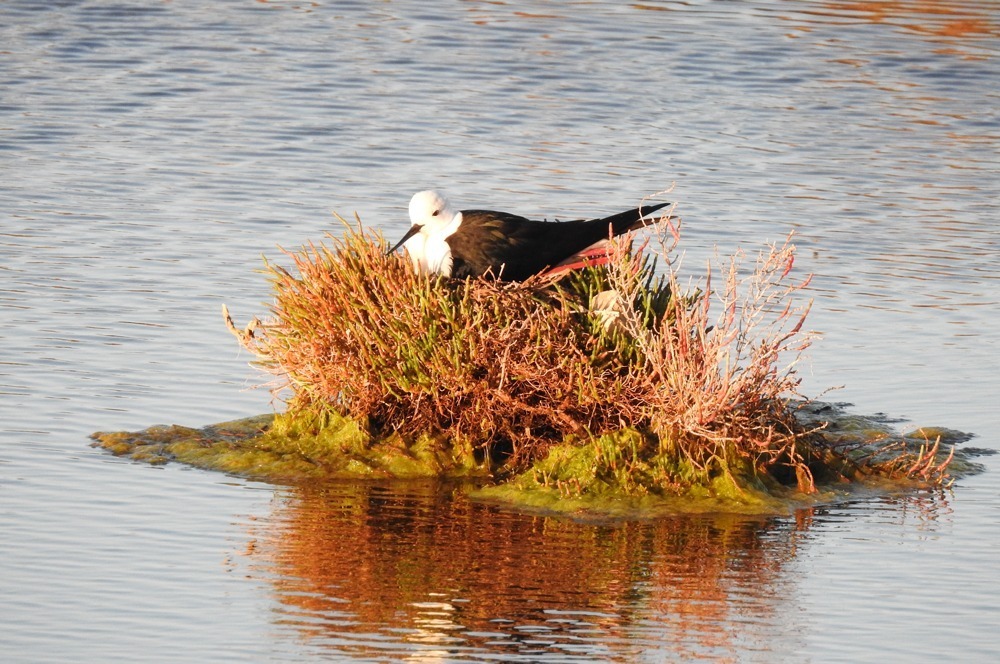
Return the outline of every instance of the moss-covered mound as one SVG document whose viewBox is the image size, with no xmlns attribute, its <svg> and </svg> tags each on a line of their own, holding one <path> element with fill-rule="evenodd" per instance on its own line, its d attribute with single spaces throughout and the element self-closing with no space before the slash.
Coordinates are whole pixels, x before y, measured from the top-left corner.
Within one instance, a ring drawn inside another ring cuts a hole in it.
<svg viewBox="0 0 1000 664">
<path fill-rule="evenodd" d="M 582 441 L 571 438 L 549 448 L 548 454 L 517 475 L 505 475 L 468 445 L 454 445 L 442 439 L 424 435 L 411 442 L 396 434 L 377 442 L 359 423 L 337 415 L 324 422 L 302 422 L 285 415 L 264 415 L 197 428 L 158 425 L 139 432 L 95 433 L 95 445 L 121 456 L 152 464 L 176 462 L 268 482 L 295 483 L 317 480 L 407 478 L 429 477 L 477 480 L 477 498 L 525 509 L 628 516 L 664 513 L 723 511 L 750 513 L 784 513 L 802 505 L 836 501 L 863 492 L 899 492 L 940 486 L 944 461 L 951 479 L 982 470 L 974 457 L 991 452 L 975 448 L 953 449 L 971 436 L 955 430 L 923 427 L 901 435 L 883 418 L 848 414 L 842 404 L 817 403 L 794 405 L 797 416 L 811 426 L 824 425 L 814 437 L 812 449 L 820 453 L 839 448 L 843 453 L 812 464 L 818 479 L 814 491 L 801 492 L 791 477 L 781 482 L 748 466 L 710 475 L 692 466 L 678 467 L 673 459 L 657 453 L 654 438 L 631 428 Z M 923 457 L 922 465 L 911 461 Z"/>
<path fill-rule="evenodd" d="M 507 482 L 482 488 L 477 494 L 481 498 L 532 509 L 626 515 L 689 512 L 783 513 L 804 505 L 834 502 L 865 493 L 891 493 L 942 488 L 961 476 L 981 472 L 982 466 L 973 459 L 993 450 L 955 447 L 972 437 L 968 433 L 936 427 L 922 427 L 900 435 L 884 417 L 849 414 L 844 404 L 795 402 L 790 405 L 799 420 L 813 432 L 800 443 L 805 461 L 816 482 L 805 492 L 792 477 L 777 477 L 773 472 L 744 463 L 721 472 L 707 471 L 655 452 L 655 440 L 631 428 L 580 442 L 573 440 L 552 448 L 547 457 Z"/>
</svg>

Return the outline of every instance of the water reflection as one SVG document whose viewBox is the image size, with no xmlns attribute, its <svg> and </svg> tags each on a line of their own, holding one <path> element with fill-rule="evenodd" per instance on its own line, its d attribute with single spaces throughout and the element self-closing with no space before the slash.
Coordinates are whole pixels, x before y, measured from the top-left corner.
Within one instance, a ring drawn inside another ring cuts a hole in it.
<svg viewBox="0 0 1000 664">
<path fill-rule="evenodd" d="M 281 495 L 272 516 L 256 523 L 247 557 L 254 576 L 268 578 L 279 606 L 274 624 L 284 635 L 306 648 L 355 658 L 382 657 L 397 660 L 497 659 L 633 661 L 640 653 L 668 651 L 676 656 L 726 658 L 750 651 L 766 653 L 777 643 L 785 654 L 809 626 L 800 624 L 795 560 L 819 534 L 870 519 L 877 534 L 889 523 L 924 540 L 952 519 L 948 495 L 940 493 L 887 497 L 838 506 L 803 509 L 787 519 L 722 515 L 681 516 L 647 521 L 598 522 L 519 514 L 470 501 L 461 488 L 430 484 L 334 484 L 290 488 Z"/>
<path fill-rule="evenodd" d="M 895 2 L 864 2 L 856 1 L 823 3 L 823 9 L 815 11 L 817 15 L 829 18 L 851 18 L 895 26 L 908 31 L 929 36 L 953 38 L 982 38 L 998 34 L 997 26 L 990 12 L 991 8 L 984 3 L 972 2 L 957 2 L 951 1 Z"/>
<path fill-rule="evenodd" d="M 590 523 L 540 516 L 519 515 L 469 501 L 462 492 L 429 485 L 335 485 L 289 489 L 272 518 L 260 525 L 250 557 L 257 573 L 270 579 L 282 608 L 278 623 L 311 646 L 357 656 L 379 654 L 396 657 L 476 656 L 628 659 L 637 652 L 665 648 L 675 653 L 726 656 L 750 645 L 765 650 L 778 629 L 786 646 L 794 634 L 795 623 L 775 618 L 794 595 L 794 583 L 782 573 L 813 521 L 807 510 L 793 519 L 768 519 L 723 515 L 678 517 L 646 522 Z"/>
</svg>

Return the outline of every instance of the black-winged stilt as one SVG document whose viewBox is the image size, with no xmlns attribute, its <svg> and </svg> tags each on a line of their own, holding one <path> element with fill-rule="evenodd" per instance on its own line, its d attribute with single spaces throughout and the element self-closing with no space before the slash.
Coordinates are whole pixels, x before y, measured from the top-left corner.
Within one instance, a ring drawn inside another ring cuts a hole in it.
<svg viewBox="0 0 1000 664">
<path fill-rule="evenodd" d="M 429 190 L 416 193 L 408 204 L 411 228 L 388 253 L 404 245 L 415 265 L 422 271 L 450 277 L 478 277 L 490 272 L 494 277 L 507 281 L 520 281 L 559 265 L 612 236 L 620 235 L 652 223 L 643 221 L 643 217 L 669 204 L 660 203 L 633 209 L 603 218 L 558 222 L 534 221 L 511 213 L 483 210 L 454 211 L 445 197 L 437 191 Z"/>
</svg>

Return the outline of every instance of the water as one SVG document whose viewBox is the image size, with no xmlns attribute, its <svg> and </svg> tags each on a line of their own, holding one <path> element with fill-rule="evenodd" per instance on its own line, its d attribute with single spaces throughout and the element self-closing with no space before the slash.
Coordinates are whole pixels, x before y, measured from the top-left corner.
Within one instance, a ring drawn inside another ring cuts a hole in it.
<svg viewBox="0 0 1000 664">
<path fill-rule="evenodd" d="M 803 390 L 857 403 L 856 410 L 976 432 L 975 446 L 998 448 L 1000 118 L 1000 15 L 994 2 L 876 3 L 466 3 L 436 10 L 419 3 L 133 3 L 4 1 L 0 6 L 0 655 L 2 661 L 608 661 L 662 661 L 695 657 L 738 661 L 991 660 L 1000 655 L 998 460 L 986 457 L 987 473 L 961 481 L 946 499 L 871 500 L 774 519 L 708 517 L 602 524 L 515 514 L 472 503 L 445 487 L 273 487 L 179 467 L 153 468 L 117 460 L 86 446 L 89 432 L 173 422 L 196 425 L 264 412 L 272 402 L 218 317 L 224 301 L 241 320 L 261 311 L 268 298 L 259 260 L 339 228 L 329 212 L 354 213 L 394 238 L 404 232 L 409 195 L 430 186 L 444 189 L 459 207 L 489 207 L 556 219 L 611 213 L 671 185 L 684 221 L 685 266 L 696 273 L 714 250 L 756 249 L 795 230 L 801 273 L 813 272 L 811 326 L 823 333 L 803 371 Z"/>
</svg>

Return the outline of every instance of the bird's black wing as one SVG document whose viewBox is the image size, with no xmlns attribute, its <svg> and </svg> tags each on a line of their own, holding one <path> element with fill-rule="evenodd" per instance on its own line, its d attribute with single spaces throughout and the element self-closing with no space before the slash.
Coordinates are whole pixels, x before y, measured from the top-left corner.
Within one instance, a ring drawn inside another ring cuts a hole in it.
<svg viewBox="0 0 1000 664">
<path fill-rule="evenodd" d="M 595 243 L 608 238 L 610 229 L 616 236 L 636 226 L 642 216 L 664 206 L 656 205 L 630 210 L 605 218 L 556 222 L 535 221 L 510 213 L 482 210 L 462 210 L 463 219 L 459 228 L 448 240 L 453 260 L 452 277 L 481 276 L 488 270 L 506 281 L 521 281 L 552 267 Z"/>
<path fill-rule="evenodd" d="M 608 233 L 607 225 L 595 226 L 591 221 L 547 222 L 531 220 L 509 213 L 481 210 L 464 210 L 462 225 L 448 240 L 453 260 L 452 277 L 481 276 L 488 271 L 506 281 L 520 281 L 555 265 L 580 250 L 606 237 Z"/>
</svg>

